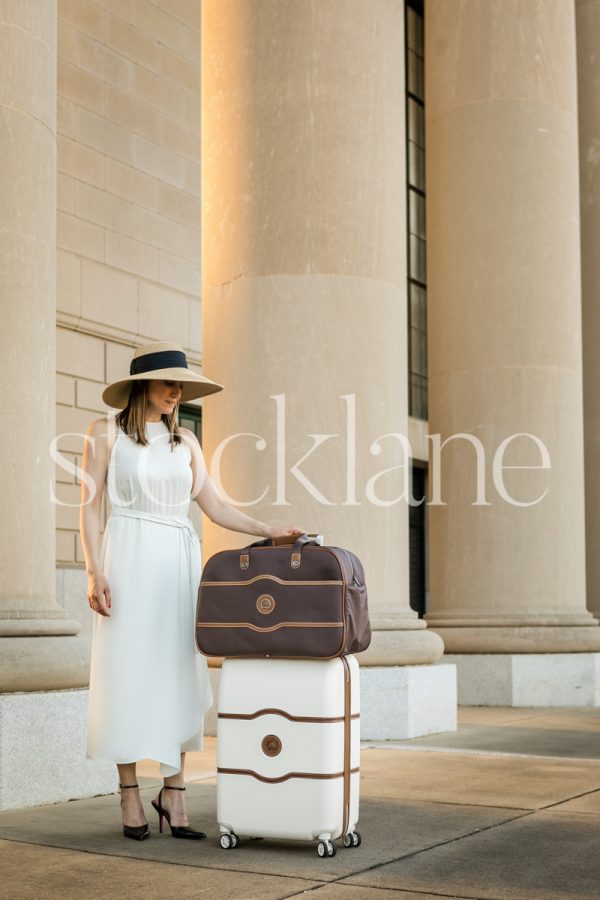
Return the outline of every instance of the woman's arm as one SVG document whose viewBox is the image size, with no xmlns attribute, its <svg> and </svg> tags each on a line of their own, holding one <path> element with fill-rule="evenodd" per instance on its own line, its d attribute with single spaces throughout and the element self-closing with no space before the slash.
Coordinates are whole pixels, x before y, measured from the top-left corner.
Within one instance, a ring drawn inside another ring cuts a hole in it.
<svg viewBox="0 0 600 900">
<path fill-rule="evenodd" d="M 232 506 L 219 496 L 215 485 L 206 468 L 201 448 L 195 435 L 188 429 L 180 428 L 191 451 L 191 464 L 193 476 L 192 497 L 212 522 L 220 526 L 234 531 L 271 538 L 298 533 L 305 531 L 297 526 L 271 526 L 249 516 Z"/>
<path fill-rule="evenodd" d="M 99 561 L 100 517 L 101 502 L 108 468 L 108 437 L 106 431 L 107 422 L 103 418 L 92 421 L 87 430 L 83 448 L 82 465 L 83 474 L 81 482 L 80 533 L 88 578 L 88 603 L 93 610 L 108 617 L 111 604 L 110 591 Z"/>
</svg>

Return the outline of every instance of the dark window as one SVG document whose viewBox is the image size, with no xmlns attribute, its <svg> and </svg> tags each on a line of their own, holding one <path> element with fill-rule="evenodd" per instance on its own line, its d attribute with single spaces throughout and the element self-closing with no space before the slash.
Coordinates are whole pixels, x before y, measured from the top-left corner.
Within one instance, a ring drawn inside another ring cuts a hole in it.
<svg viewBox="0 0 600 900">
<path fill-rule="evenodd" d="M 425 163 L 424 87 L 424 23 L 423 0 L 405 0 L 406 118 L 407 163 L 407 200 L 408 320 L 409 414 L 424 420 L 428 418 L 427 372 L 427 306 Z"/>
<path fill-rule="evenodd" d="M 179 412 L 178 424 L 183 427 L 187 428 L 195 434 L 201 446 L 202 445 L 201 434 L 201 407 L 189 405 L 180 405 Z"/>
<path fill-rule="evenodd" d="M 418 501 L 425 498 L 418 506 L 409 506 L 409 528 L 410 606 L 422 618 L 427 611 L 428 582 L 427 571 L 427 485 L 427 469 L 423 464 L 413 461 L 411 467 L 411 486 L 412 496 Z"/>
</svg>

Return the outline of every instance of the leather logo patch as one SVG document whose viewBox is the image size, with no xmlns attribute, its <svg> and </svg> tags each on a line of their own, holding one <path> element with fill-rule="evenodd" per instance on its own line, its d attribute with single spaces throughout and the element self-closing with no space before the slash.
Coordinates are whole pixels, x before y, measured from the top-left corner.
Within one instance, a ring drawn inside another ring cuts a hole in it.
<svg viewBox="0 0 600 900">
<path fill-rule="evenodd" d="M 256 602 L 256 606 L 258 611 L 263 614 L 268 614 L 272 612 L 275 608 L 275 600 L 271 595 L 267 594 L 263 594 L 258 597 Z"/>
<path fill-rule="evenodd" d="M 271 734 L 264 737 L 261 743 L 261 748 L 264 754 L 270 757 L 276 756 L 281 752 L 282 744 L 280 738 L 275 735 Z"/>
</svg>

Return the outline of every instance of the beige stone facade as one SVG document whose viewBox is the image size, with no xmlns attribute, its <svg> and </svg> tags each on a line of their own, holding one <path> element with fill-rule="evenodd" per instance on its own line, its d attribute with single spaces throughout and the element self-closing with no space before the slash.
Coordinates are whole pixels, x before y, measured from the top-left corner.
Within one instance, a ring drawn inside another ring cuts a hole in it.
<svg viewBox="0 0 600 900">
<path fill-rule="evenodd" d="M 6 4 L 0 31 L 4 247 L 2 373 L 23 402 L 24 436 L 15 449 L 6 438 L 0 496 L 6 524 L 0 592 L 0 693 L 35 692 L 53 691 L 53 717 L 63 689 L 86 691 L 91 625 L 79 528 L 79 485 L 75 472 L 88 422 L 105 412 L 102 388 L 127 372 L 134 346 L 160 339 L 182 343 L 191 366 L 227 388 L 202 402 L 202 444 L 208 467 L 232 435 L 220 465 L 223 490 L 254 515 L 271 523 L 297 522 L 360 555 L 367 573 L 374 642 L 362 658 L 367 737 L 404 737 L 454 728 L 457 696 L 478 684 L 478 703 L 528 703 L 527 684 L 549 684 L 540 701 L 552 703 L 552 671 L 570 688 L 553 699 L 570 703 L 584 680 L 583 705 L 600 705 L 600 572 L 595 545 L 600 534 L 598 313 L 600 212 L 598 82 L 600 0 L 465 0 L 377 0 L 319 0 L 319 4 L 269 0 L 22 0 Z M 429 467 L 428 499 L 432 498 L 432 436 L 473 435 L 486 455 L 486 505 L 475 506 L 474 448 L 457 439 L 443 452 L 442 503 L 429 506 L 426 529 L 414 539 L 408 503 L 395 500 L 407 487 L 409 466 Z M 552 460 L 546 468 L 532 442 L 507 449 L 504 465 L 538 467 L 503 473 L 511 495 L 529 499 L 549 490 L 543 502 L 526 508 L 500 502 L 492 476 L 493 453 L 510 434 L 537 434 Z M 255 538 L 217 528 L 192 505 L 205 556 Z M 426 545 L 424 611 L 411 606 L 411 568 L 416 541 Z M 406 47 L 425 17 L 424 70 Z M 426 134 L 425 156 L 411 130 L 419 117 Z M 427 298 L 427 319 L 415 324 L 416 297 Z M 55 435 L 65 464 L 55 464 L 47 451 Z M 424 73 L 420 103 L 408 94 Z M 303 458 L 304 481 L 288 470 Z M 421 173 L 417 189 L 406 169 Z"/>
<path fill-rule="evenodd" d="M 57 358 L 57 433 L 84 432 L 90 421 L 106 409 L 100 397 L 104 385 L 127 372 L 133 347 L 154 340 L 174 340 L 182 344 L 194 369 L 201 372 L 200 253 L 200 14 L 198 2 L 181 2 L 59 0 L 57 55 Z M 83 564 L 77 506 L 57 506 L 56 563 L 62 566 Z M 74 477 L 58 466 L 58 498 L 65 502 L 78 501 L 79 489 Z M 74 464 L 80 457 L 82 440 L 75 435 L 61 440 L 59 447 Z"/>
</svg>

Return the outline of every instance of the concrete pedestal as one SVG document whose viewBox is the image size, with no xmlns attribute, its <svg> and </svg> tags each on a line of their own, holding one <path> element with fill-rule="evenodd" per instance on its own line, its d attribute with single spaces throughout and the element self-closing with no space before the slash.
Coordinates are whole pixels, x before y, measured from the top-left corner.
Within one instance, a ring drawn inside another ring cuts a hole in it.
<svg viewBox="0 0 600 900">
<path fill-rule="evenodd" d="M 4 694 L 0 696 L 0 809 L 19 808 L 115 792 L 119 783 L 115 764 L 86 759 L 87 689 L 73 690 Z"/>
<path fill-rule="evenodd" d="M 526 707 L 600 706 L 600 653 L 582 653 L 515 654 L 448 654 L 443 657 L 443 664 L 454 664 L 457 670 L 458 682 L 458 704 L 463 705 Z"/>
<path fill-rule="evenodd" d="M 438 663 L 431 665 L 418 665 L 375 667 L 361 667 L 361 740 L 399 740 L 457 729 L 457 680 L 455 665 Z"/>
</svg>

